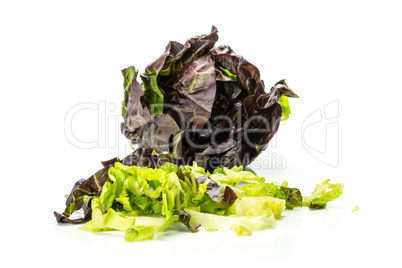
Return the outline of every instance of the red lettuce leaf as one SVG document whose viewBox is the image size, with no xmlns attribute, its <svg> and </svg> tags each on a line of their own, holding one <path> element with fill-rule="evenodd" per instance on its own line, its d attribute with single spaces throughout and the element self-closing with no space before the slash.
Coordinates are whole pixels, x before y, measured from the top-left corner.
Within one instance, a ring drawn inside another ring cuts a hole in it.
<svg viewBox="0 0 402 268">
<path fill-rule="evenodd" d="M 208 184 L 207 185 L 206 192 L 207 194 L 211 199 L 212 200 L 216 202 L 220 201 L 222 198 L 222 196 L 223 188 L 220 186 L 213 180 L 207 175 L 204 175 L 196 178 L 199 184 L 201 184 L 205 183 L 208 178 L 210 180 Z"/>
<path fill-rule="evenodd" d="M 153 120 L 153 118 L 150 113 L 147 107 L 143 107 L 141 100 L 144 95 L 141 86 L 136 79 L 137 73 L 132 76 L 132 82 L 131 80 L 128 86 L 130 87 L 129 94 L 128 98 L 125 98 L 124 103 L 125 111 L 124 117 L 124 121 L 121 126 L 122 131 L 123 135 L 130 139 L 135 135 L 138 129 L 142 126 L 147 124 Z M 134 67 L 130 67 L 122 71 L 124 77 L 126 77 L 129 73 L 133 72 Z"/>
<path fill-rule="evenodd" d="M 91 218 L 91 209 L 88 203 L 86 205 L 83 199 L 86 195 L 88 197 L 99 196 L 101 192 L 103 186 L 107 181 L 111 182 L 108 176 L 108 169 L 113 166 L 115 162 L 122 162 L 118 158 L 114 158 L 107 161 L 102 162 L 103 168 L 98 171 L 87 179 L 81 179 L 76 182 L 73 187 L 66 201 L 66 208 L 62 214 L 54 212 L 57 222 L 62 223 L 81 223 L 86 221 Z M 84 214 L 83 217 L 73 220 L 68 218 L 75 212 L 81 209 L 83 209 Z"/>
<path fill-rule="evenodd" d="M 286 208 L 291 209 L 292 209 L 295 207 L 302 207 L 302 195 L 299 189 L 297 188 L 280 187 L 283 192 L 285 196 L 286 204 Z"/>
<path fill-rule="evenodd" d="M 212 108 L 216 93 L 216 80 L 214 64 L 210 55 L 205 55 L 190 63 L 181 69 L 170 81 L 164 88 L 165 96 L 164 109 L 166 113 L 171 114 L 177 123 L 183 128 L 190 127 L 194 129 L 199 129 L 207 122 L 210 117 Z"/>
</svg>

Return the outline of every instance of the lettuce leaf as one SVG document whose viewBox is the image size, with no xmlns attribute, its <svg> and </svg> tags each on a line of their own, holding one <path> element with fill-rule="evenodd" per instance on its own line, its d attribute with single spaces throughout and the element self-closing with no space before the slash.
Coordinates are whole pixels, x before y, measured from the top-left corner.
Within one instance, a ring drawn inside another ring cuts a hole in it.
<svg viewBox="0 0 402 268">
<path fill-rule="evenodd" d="M 90 198 L 95 197 L 100 195 L 104 184 L 110 180 L 108 174 L 109 169 L 117 162 L 122 161 L 117 158 L 115 158 L 102 162 L 103 168 L 98 171 L 91 176 L 87 179 L 81 179 L 76 182 L 73 187 L 70 193 L 67 197 L 66 203 L 66 207 L 63 213 L 54 212 L 54 216 L 55 216 L 58 223 L 69 223 L 78 224 L 87 221 L 91 218 L 91 209 L 89 203 Z M 83 216 L 77 219 L 71 220 L 70 217 L 75 211 L 81 210 L 82 209 L 84 213 Z"/>
<path fill-rule="evenodd" d="M 342 183 L 330 183 L 330 179 L 326 179 L 321 185 L 317 184 L 313 192 L 309 195 L 303 196 L 302 206 L 307 206 L 311 208 L 325 208 L 328 202 L 332 201 L 336 199 L 341 196 L 343 192 L 344 184 Z"/>
<path fill-rule="evenodd" d="M 144 125 L 150 123 L 153 119 L 147 107 L 143 107 L 141 100 L 143 99 L 144 93 L 141 88 L 141 86 L 137 80 L 138 71 L 132 66 L 122 70 L 124 78 L 124 91 L 125 97 L 122 106 L 124 122 L 122 123 L 121 128 L 123 133 L 126 137 L 131 139 L 137 134 L 137 130 L 141 128 Z"/>
<path fill-rule="evenodd" d="M 274 214 L 269 210 L 262 214 L 258 216 L 238 216 L 234 215 L 228 216 L 223 216 L 212 214 L 200 212 L 190 209 L 185 209 L 186 212 L 191 215 L 190 223 L 203 226 L 207 230 L 229 230 L 231 229 L 238 234 L 240 234 L 246 230 L 250 230 L 246 232 L 257 230 L 262 230 L 272 226 L 276 224 L 276 220 Z"/>
<path fill-rule="evenodd" d="M 277 220 L 279 219 L 286 206 L 286 202 L 284 200 L 272 197 L 263 196 L 261 197 L 245 197 L 240 200 L 237 200 L 231 210 L 232 215 L 243 216 L 260 216 L 272 212 Z"/>
<path fill-rule="evenodd" d="M 299 189 L 297 188 L 293 188 L 283 187 L 282 185 L 281 190 L 285 196 L 286 204 L 286 208 L 291 209 L 292 209 L 295 207 L 301 207 L 302 205 L 302 195 Z"/>
<path fill-rule="evenodd" d="M 242 181 L 251 183 L 255 183 L 260 184 L 264 182 L 264 178 L 256 176 L 255 174 L 249 171 L 243 171 L 235 172 L 236 168 L 233 169 L 223 168 L 223 170 L 221 171 L 211 175 L 211 178 L 215 181 L 220 183 L 224 183 L 233 185 Z"/>
<path fill-rule="evenodd" d="M 142 100 L 143 104 L 147 106 L 151 114 L 151 115 L 155 116 L 159 115 L 163 113 L 163 105 L 164 97 L 163 93 L 159 89 L 157 81 L 157 77 L 162 68 L 170 49 L 170 44 L 168 44 L 166 48 L 164 53 L 157 59 L 146 67 L 145 72 L 142 74 L 140 76 L 143 82 L 142 87 L 143 93 L 144 91 L 144 96 Z"/>
<path fill-rule="evenodd" d="M 290 118 L 289 117 L 291 112 L 289 104 L 288 96 L 284 95 L 282 95 L 278 103 L 281 106 L 282 110 L 281 121 L 285 121 Z"/>
<path fill-rule="evenodd" d="M 199 129 L 203 127 L 210 117 L 214 100 L 216 93 L 216 77 L 214 63 L 210 55 L 205 55 L 192 62 L 183 68 L 165 85 L 164 90 L 166 98 L 164 103 L 165 111 L 171 115 L 175 120 L 177 124 L 183 128 Z"/>
<path fill-rule="evenodd" d="M 124 81 L 123 86 L 124 84 L 124 98 L 122 104 L 122 113 L 123 117 L 125 116 L 129 100 L 130 93 L 131 91 L 131 84 L 134 78 L 137 77 L 138 73 L 138 69 L 137 71 L 134 66 L 131 66 L 127 68 L 122 70 Z"/>
</svg>

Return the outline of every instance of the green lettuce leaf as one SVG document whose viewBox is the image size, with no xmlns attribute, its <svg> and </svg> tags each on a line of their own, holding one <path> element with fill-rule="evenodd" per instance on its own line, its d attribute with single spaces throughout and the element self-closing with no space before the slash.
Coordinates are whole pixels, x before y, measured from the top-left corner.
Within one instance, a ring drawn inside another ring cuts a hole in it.
<svg viewBox="0 0 402 268">
<path fill-rule="evenodd" d="M 280 81 L 276 83 L 274 87 L 272 89 L 277 100 L 282 109 L 281 121 L 286 121 L 289 117 L 291 113 L 289 102 L 289 97 L 294 98 L 298 98 L 299 96 L 292 91 L 287 85 L 285 81 L 286 80 L 280 80 Z"/>
<path fill-rule="evenodd" d="M 132 216 L 127 213 L 116 212 L 113 208 L 108 209 L 106 213 L 102 213 L 100 201 L 96 199 L 93 202 L 92 207 L 93 211 L 92 220 L 88 222 L 78 229 L 89 232 L 120 231 L 125 233 L 125 241 L 141 241 L 154 238 L 154 233 L 165 223 L 165 219 L 161 217 Z"/>
<path fill-rule="evenodd" d="M 290 97 L 283 95 L 282 95 L 278 103 L 279 103 L 282 109 L 282 112 L 281 121 L 286 121 L 288 119 L 291 112 L 288 99 Z"/>
<path fill-rule="evenodd" d="M 271 211 L 267 211 L 267 212 L 258 216 L 223 216 L 212 214 L 199 212 L 191 209 L 185 209 L 186 212 L 191 215 L 190 223 L 196 225 L 200 224 L 202 226 L 207 230 L 232 230 L 239 234 L 239 226 L 241 226 L 240 229 L 247 229 L 251 231 L 254 230 L 262 230 L 272 226 L 276 224 L 276 220 L 274 215 Z"/>
<path fill-rule="evenodd" d="M 107 230 L 116 230 L 124 232 L 135 224 L 135 219 L 131 217 L 127 217 L 122 213 L 116 212 L 114 209 L 110 208 L 105 212 L 102 212 L 103 205 L 99 198 L 94 198 L 92 202 L 92 220 L 81 227 L 81 230 L 93 232 L 99 232 Z"/>
<path fill-rule="evenodd" d="M 143 92 L 144 90 L 144 96 L 142 101 L 144 105 L 146 105 L 148 109 L 153 116 L 159 115 L 163 113 L 163 105 L 164 97 L 158 86 L 157 77 L 162 68 L 170 49 L 170 43 L 166 48 L 164 53 L 157 59 L 146 67 L 145 72 L 142 74 L 140 76 L 143 82 L 142 87 Z"/>
<path fill-rule="evenodd" d="M 125 240 L 128 241 L 142 241 L 154 238 L 154 236 L 156 229 L 154 226 L 134 226 L 126 230 L 125 235 Z"/>
<path fill-rule="evenodd" d="M 272 212 L 277 220 L 279 219 L 286 206 L 286 202 L 284 200 L 272 197 L 264 196 L 259 197 L 245 197 L 240 200 L 236 201 L 231 209 L 231 214 L 238 216 L 260 216 Z"/>
<path fill-rule="evenodd" d="M 342 183 L 330 183 L 330 179 L 326 179 L 321 185 L 317 184 L 314 190 L 311 194 L 312 195 L 303 196 L 303 200 L 302 205 L 304 206 L 308 206 L 311 208 L 325 208 L 327 204 L 327 202 L 332 201 L 336 199 L 341 196 L 343 192 L 344 184 Z"/>
<path fill-rule="evenodd" d="M 237 80 L 237 76 L 236 75 L 231 73 L 230 71 L 226 69 L 221 66 L 219 66 L 219 69 L 223 71 L 223 73 L 232 79 L 236 81 Z M 225 81 L 227 81 L 226 79 Z"/>
<path fill-rule="evenodd" d="M 129 100 L 129 98 L 131 90 L 131 84 L 134 78 L 137 77 L 138 73 L 138 69 L 137 71 L 134 66 L 131 66 L 127 68 L 122 70 L 122 72 L 124 80 L 124 98 L 122 104 L 122 113 L 123 117 L 125 116 Z"/>
<path fill-rule="evenodd" d="M 236 172 L 236 167 L 234 170 L 230 169 L 224 167 L 223 170 L 224 173 L 219 172 L 211 175 L 211 177 L 214 181 L 233 185 L 242 181 L 244 182 L 253 183 L 258 183 L 260 184 L 264 182 L 264 178 L 257 176 L 253 173 L 249 171 L 242 171 Z"/>
<path fill-rule="evenodd" d="M 286 197 L 285 196 L 281 194 L 280 188 L 281 187 L 276 184 L 272 183 L 256 183 L 252 184 L 247 184 L 239 186 L 238 189 L 242 190 L 245 194 L 247 196 L 254 197 L 263 196 L 267 196 L 276 197 L 284 199 Z"/>
<path fill-rule="evenodd" d="M 242 236 L 250 236 L 252 233 L 252 231 L 246 227 L 241 225 L 239 225 L 235 223 L 234 223 L 230 226 L 230 230 L 231 230 L 237 234 L 237 235 Z"/>
</svg>

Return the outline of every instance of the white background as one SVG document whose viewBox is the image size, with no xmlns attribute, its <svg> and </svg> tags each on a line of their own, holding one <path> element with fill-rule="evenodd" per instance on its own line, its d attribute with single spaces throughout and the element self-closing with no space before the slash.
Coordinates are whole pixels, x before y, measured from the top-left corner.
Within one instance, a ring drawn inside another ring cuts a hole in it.
<svg viewBox="0 0 402 268">
<path fill-rule="evenodd" d="M 57 266 L 108 267 L 165 265 L 170 267 L 230 265 L 272 265 L 308 267 L 362 266 L 370 264 L 395 267 L 400 251 L 401 172 L 400 109 L 402 63 L 401 8 L 397 1 L 282 1 L 276 4 L 263 1 L 170 1 L 141 2 L 69 1 L 64 3 L 52 1 L 17 1 L 0 3 L 1 173 L 1 263 L 13 267 L 36 264 Z M 192 233 L 172 229 L 152 240 L 139 243 L 127 243 L 120 234 L 98 235 L 78 231 L 76 226 L 61 226 L 56 224 L 52 211 L 64 210 L 64 197 L 77 179 L 88 177 L 101 167 L 100 162 L 118 155 L 124 156 L 127 144 L 116 125 L 123 93 L 121 69 L 133 64 L 141 70 L 162 53 L 169 40 L 184 42 L 188 37 L 209 32 L 212 25 L 218 27 L 220 39 L 217 44 L 227 44 L 259 68 L 267 87 L 284 78 L 301 99 L 291 99 L 292 114 L 289 120 L 281 124 L 275 142 L 261 157 L 273 152 L 286 161 L 286 168 L 256 168 L 257 172 L 269 181 L 289 180 L 289 184 L 307 193 L 326 178 L 345 184 L 344 195 L 324 210 L 297 209 L 285 212 L 275 228 L 255 233 L 249 237 L 237 237 L 231 232 Z M 99 142 L 91 149 L 78 148 L 65 137 L 65 118 L 71 108 L 80 103 L 100 104 L 113 109 L 87 110 L 75 116 L 71 127 L 78 140 Z M 312 114 L 332 102 L 339 103 L 339 114 L 325 133 L 325 122 L 311 126 L 302 140 L 303 123 Z M 325 136 L 330 150 L 321 155 L 336 162 L 334 168 L 310 154 L 305 146 L 325 150 Z M 356 205 L 362 209 L 352 212 Z"/>
</svg>

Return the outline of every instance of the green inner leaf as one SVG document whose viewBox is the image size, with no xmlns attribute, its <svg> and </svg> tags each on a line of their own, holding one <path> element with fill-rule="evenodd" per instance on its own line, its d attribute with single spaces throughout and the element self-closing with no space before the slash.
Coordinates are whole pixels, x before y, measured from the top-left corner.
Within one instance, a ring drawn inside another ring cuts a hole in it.
<svg viewBox="0 0 402 268">
<path fill-rule="evenodd" d="M 284 95 L 282 95 L 278 103 L 279 103 L 282 109 L 282 112 L 281 121 L 285 121 L 290 118 L 289 117 L 291 113 L 289 102 L 289 97 Z"/>
<path fill-rule="evenodd" d="M 230 71 L 226 69 L 221 66 L 218 67 L 228 76 L 233 79 L 237 81 L 237 77 L 236 75 L 231 73 Z"/>
<path fill-rule="evenodd" d="M 124 99 L 122 103 L 122 113 L 123 117 L 125 116 L 129 99 L 129 98 L 131 87 L 132 80 L 138 75 L 138 70 L 136 70 L 134 66 L 131 66 L 127 68 L 122 70 L 123 77 L 124 81 L 123 83 L 124 87 Z"/>
</svg>

